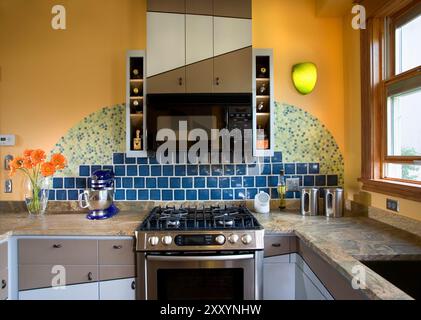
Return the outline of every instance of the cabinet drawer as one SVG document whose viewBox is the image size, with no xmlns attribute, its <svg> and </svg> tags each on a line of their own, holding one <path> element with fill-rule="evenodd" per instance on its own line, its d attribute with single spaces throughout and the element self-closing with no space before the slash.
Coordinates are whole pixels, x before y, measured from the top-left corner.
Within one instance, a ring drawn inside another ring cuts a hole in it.
<svg viewBox="0 0 421 320">
<path fill-rule="evenodd" d="M 54 265 L 19 265 L 19 290 L 27 290 L 31 289 L 52 287 L 53 279 L 56 285 L 58 274 L 56 273 L 52 273 Z M 98 281 L 98 269 L 97 265 L 87 266 L 83 266 L 65 265 L 65 278 L 63 278 L 64 283 L 59 285 L 68 285 L 86 283 Z"/>
<path fill-rule="evenodd" d="M 134 265 L 135 263 L 134 240 L 99 240 L 99 265 Z"/>
<path fill-rule="evenodd" d="M 101 281 L 130 278 L 134 278 L 136 270 L 135 269 L 135 265 L 108 266 L 102 265 L 99 268 L 99 277 L 100 281 Z"/>
<path fill-rule="evenodd" d="M 0 269 L 0 300 L 6 300 L 8 297 L 8 269 Z"/>
<path fill-rule="evenodd" d="M 3 269 L 8 267 L 8 247 L 7 242 L 5 243 L 1 243 L 0 246 L 0 269 Z"/>
<path fill-rule="evenodd" d="M 21 239 L 18 244 L 19 246 L 19 264 L 47 265 L 51 264 L 70 265 L 97 265 L 97 240 L 80 240 L 46 239 Z"/>
<path fill-rule="evenodd" d="M 294 237 L 288 236 L 280 236 L 276 235 L 272 236 L 271 235 L 267 235 L 266 237 L 265 235 L 264 246 L 264 257 L 268 257 L 287 254 L 291 253 L 291 249 L 290 245 L 291 239 L 292 241 Z"/>
</svg>

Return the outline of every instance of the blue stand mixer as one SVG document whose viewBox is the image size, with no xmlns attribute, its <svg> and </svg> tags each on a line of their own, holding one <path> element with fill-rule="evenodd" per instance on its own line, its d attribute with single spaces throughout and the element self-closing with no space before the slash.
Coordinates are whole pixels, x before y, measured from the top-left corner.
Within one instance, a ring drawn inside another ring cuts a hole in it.
<svg viewBox="0 0 421 320">
<path fill-rule="evenodd" d="M 101 220 L 108 219 L 116 215 L 120 210 L 114 205 L 114 195 L 115 191 L 114 182 L 114 174 L 112 170 L 99 170 L 94 172 L 91 178 L 91 188 L 85 190 L 79 197 L 79 204 L 81 208 L 89 208 L 89 214 L 87 215 L 87 219 L 92 220 Z"/>
</svg>

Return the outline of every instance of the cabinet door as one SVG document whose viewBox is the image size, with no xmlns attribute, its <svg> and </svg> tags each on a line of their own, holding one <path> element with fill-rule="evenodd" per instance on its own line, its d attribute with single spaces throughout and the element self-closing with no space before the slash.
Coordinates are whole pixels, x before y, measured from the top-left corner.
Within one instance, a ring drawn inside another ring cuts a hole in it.
<svg viewBox="0 0 421 320">
<path fill-rule="evenodd" d="M 135 294 L 136 290 L 135 289 L 135 281 L 134 277 L 129 279 L 126 279 L 100 282 L 99 287 L 100 296 L 100 300 L 135 300 L 136 295 Z"/>
<path fill-rule="evenodd" d="M 208 59 L 213 57 L 213 17 L 209 16 L 193 15 L 186 15 L 186 65 L 199 62 L 203 60 Z"/>
<path fill-rule="evenodd" d="M 296 288 L 296 293 L 295 300 L 327 300 L 323 294 L 319 290 L 316 286 L 302 270 L 300 267 L 296 266 L 295 270 L 296 274 L 295 278 L 296 282 L 295 286 Z"/>
<path fill-rule="evenodd" d="M 147 84 L 148 88 L 147 90 L 148 94 L 154 94 L 177 93 L 185 93 L 186 89 L 186 67 L 182 67 L 162 74 L 151 77 L 147 79 Z"/>
<path fill-rule="evenodd" d="M 99 300 L 98 287 L 98 283 L 92 283 L 90 284 L 86 284 L 66 286 L 67 287 L 38 289 L 34 290 L 22 291 L 19 292 L 19 300 Z"/>
<path fill-rule="evenodd" d="M 0 269 L 0 300 L 6 300 L 8 297 L 8 269 Z"/>
<path fill-rule="evenodd" d="M 184 13 L 185 11 L 185 0 L 148 0 L 147 3 L 147 11 L 159 12 L 176 13 Z"/>
<path fill-rule="evenodd" d="M 147 76 L 148 78 L 168 72 L 185 66 L 185 58 L 186 54 L 185 47 L 185 14 L 175 14 L 155 12 L 147 12 Z M 148 81 L 148 90 L 151 91 L 151 83 Z M 178 84 L 178 80 L 176 79 L 175 83 Z"/>
<path fill-rule="evenodd" d="M 252 93 L 252 47 L 247 48 L 219 56 L 214 59 L 214 92 L 221 93 Z"/>
<path fill-rule="evenodd" d="M 241 49 L 252 46 L 252 21 L 248 19 L 241 19 L 218 17 L 214 17 L 214 56 L 217 56 L 229 53 L 233 51 Z M 252 59 L 250 56 L 250 70 L 252 67 Z M 250 77 L 251 80 L 251 74 Z"/>
<path fill-rule="evenodd" d="M 0 243 L 0 269 L 3 269 L 8 267 L 8 246 L 7 242 L 3 242 L 5 243 Z"/>
<path fill-rule="evenodd" d="M 252 0 L 214 0 L 214 15 L 216 16 L 231 17 L 251 19 L 252 17 Z"/>
<path fill-rule="evenodd" d="M 186 0 L 186 14 L 205 15 L 212 16 L 213 14 L 213 0 Z"/>
<path fill-rule="evenodd" d="M 197 63 L 186 66 L 186 93 L 211 93 L 213 90 L 213 81 L 214 81 L 213 77 L 214 59 L 208 59 Z"/>
<path fill-rule="evenodd" d="M 278 257 L 268 258 L 264 258 L 264 300 L 295 300 L 295 265 L 289 262 L 289 255 L 288 255 Z"/>
</svg>

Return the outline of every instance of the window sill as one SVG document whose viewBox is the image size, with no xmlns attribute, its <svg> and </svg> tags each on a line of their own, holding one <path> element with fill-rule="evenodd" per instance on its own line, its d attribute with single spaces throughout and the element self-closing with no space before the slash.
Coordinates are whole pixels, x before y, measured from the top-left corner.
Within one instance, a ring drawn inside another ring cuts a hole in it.
<svg viewBox="0 0 421 320">
<path fill-rule="evenodd" d="M 366 180 L 362 179 L 359 181 L 363 183 L 363 190 L 392 196 L 414 201 L 421 202 L 421 185 L 394 181 L 386 180 Z"/>
</svg>

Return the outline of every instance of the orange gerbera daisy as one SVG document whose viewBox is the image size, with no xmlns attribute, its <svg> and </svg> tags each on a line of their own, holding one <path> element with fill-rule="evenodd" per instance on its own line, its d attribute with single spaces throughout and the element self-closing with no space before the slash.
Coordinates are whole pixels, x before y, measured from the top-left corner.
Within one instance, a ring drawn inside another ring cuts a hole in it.
<svg viewBox="0 0 421 320">
<path fill-rule="evenodd" d="M 34 165 L 32 162 L 30 156 L 29 158 L 25 157 L 23 161 L 23 167 L 27 169 L 31 169 L 35 166 Z"/>
<path fill-rule="evenodd" d="M 30 158 L 33 151 L 32 149 L 26 149 L 23 154 L 25 158 Z"/>
<path fill-rule="evenodd" d="M 60 170 L 64 169 L 66 165 L 66 161 L 67 161 L 65 157 L 61 154 L 53 154 L 51 158 L 51 163 L 55 166 L 56 170 Z"/>
<path fill-rule="evenodd" d="M 53 176 L 54 175 L 56 171 L 55 169 L 55 165 L 53 163 L 49 162 L 46 162 L 42 164 L 41 169 L 41 174 L 45 177 Z"/>
<path fill-rule="evenodd" d="M 9 163 L 10 168 L 10 172 L 9 175 L 12 176 L 15 174 L 18 169 L 22 169 L 24 161 L 24 158 L 21 157 L 17 157 Z"/>
<path fill-rule="evenodd" d="M 31 156 L 31 160 L 34 165 L 37 165 L 45 161 L 46 157 L 46 153 L 42 150 L 39 149 L 37 150 L 32 151 Z"/>
</svg>

